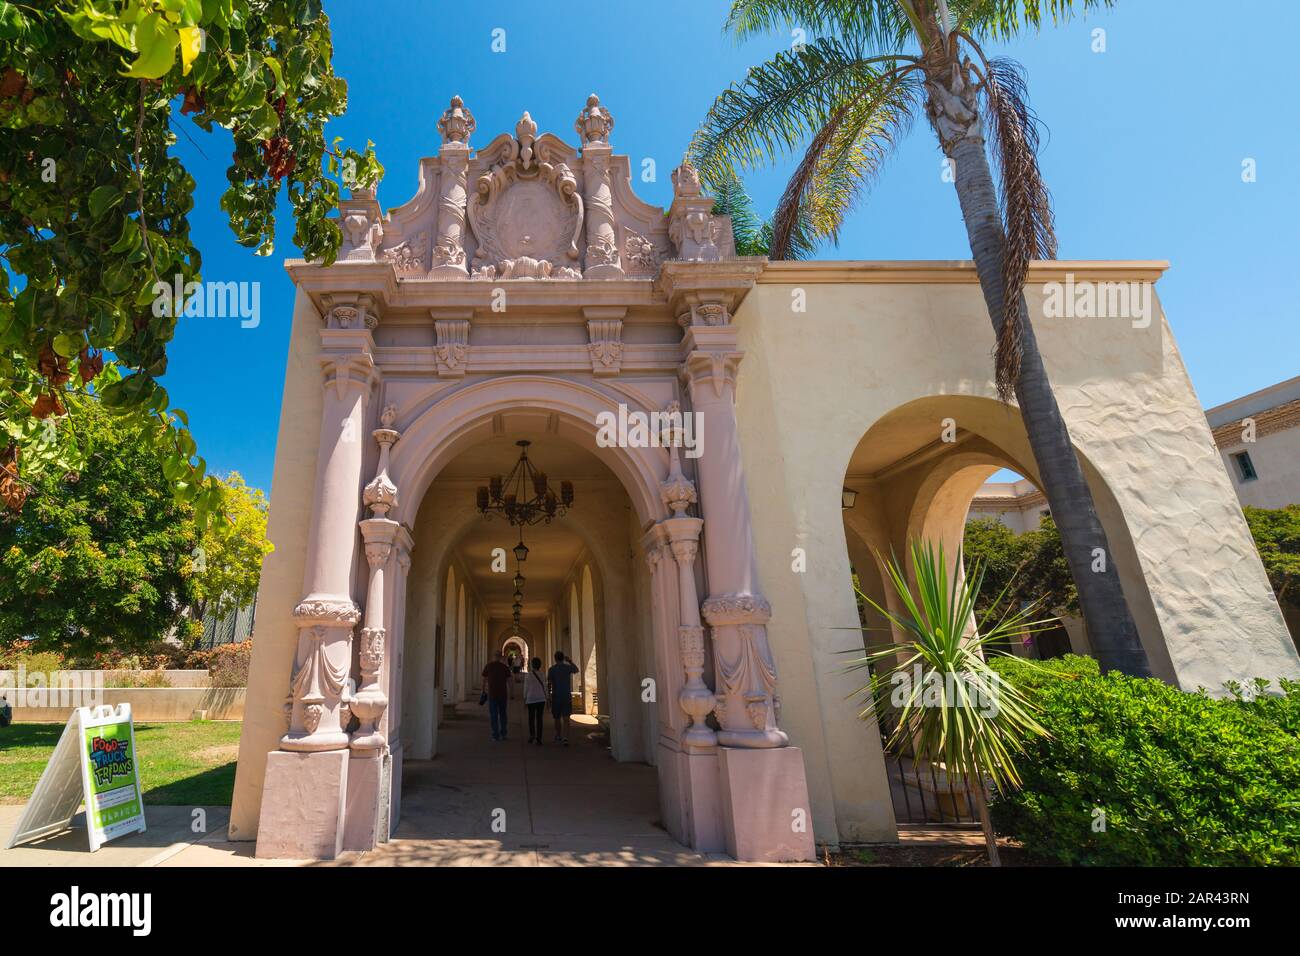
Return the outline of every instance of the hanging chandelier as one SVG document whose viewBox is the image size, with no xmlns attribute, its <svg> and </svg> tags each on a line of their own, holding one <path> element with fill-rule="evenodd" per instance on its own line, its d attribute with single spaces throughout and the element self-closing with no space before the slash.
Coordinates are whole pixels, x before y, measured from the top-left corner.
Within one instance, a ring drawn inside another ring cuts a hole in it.
<svg viewBox="0 0 1300 956">
<path fill-rule="evenodd" d="M 511 524 L 521 528 L 539 523 L 549 523 L 553 518 L 564 516 L 574 500 L 574 490 L 571 481 L 561 481 L 559 495 L 549 486 L 546 474 L 536 469 L 528 458 L 527 450 L 531 442 L 526 439 L 515 442 L 521 449 L 519 459 L 506 477 L 492 476 L 488 485 L 477 488 L 477 508 L 486 517 L 501 515 Z"/>
</svg>

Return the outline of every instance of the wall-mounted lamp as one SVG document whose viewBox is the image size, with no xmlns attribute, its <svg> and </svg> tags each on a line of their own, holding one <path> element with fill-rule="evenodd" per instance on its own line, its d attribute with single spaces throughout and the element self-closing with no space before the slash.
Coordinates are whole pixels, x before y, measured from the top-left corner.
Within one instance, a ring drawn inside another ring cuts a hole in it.
<svg viewBox="0 0 1300 956">
<path fill-rule="evenodd" d="M 842 510 L 850 510 L 854 507 L 858 492 L 847 488 L 842 488 Z"/>
</svg>

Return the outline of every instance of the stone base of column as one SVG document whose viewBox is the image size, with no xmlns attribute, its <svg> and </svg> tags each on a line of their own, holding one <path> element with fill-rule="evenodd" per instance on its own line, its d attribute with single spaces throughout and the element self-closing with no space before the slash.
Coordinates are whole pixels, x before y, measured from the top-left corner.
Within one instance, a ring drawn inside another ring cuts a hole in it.
<svg viewBox="0 0 1300 956">
<path fill-rule="evenodd" d="M 587 267 L 583 273 L 583 279 L 621 279 L 626 278 L 626 273 L 621 266 L 610 263 L 603 263 Z"/>
<path fill-rule="evenodd" d="M 718 755 L 724 838 L 727 853 L 742 862 L 791 862 L 816 860 L 816 852 L 802 752 L 799 748 L 747 749 L 719 747 Z"/>
<path fill-rule="evenodd" d="M 256 854 L 257 858 L 333 860 L 343 849 L 345 808 L 348 786 L 349 750 L 337 750 L 299 753 L 275 750 L 268 755 L 259 822 Z"/>
<path fill-rule="evenodd" d="M 431 279 L 468 279 L 468 270 L 464 264 L 444 263 L 433 265 L 426 276 Z"/>
<path fill-rule="evenodd" d="M 347 788 L 343 842 L 343 849 L 347 851 L 367 851 L 373 849 L 380 841 L 381 804 L 384 774 L 384 756 L 378 751 L 367 751 L 362 754 L 353 751 L 348 767 Z"/>
<path fill-rule="evenodd" d="M 404 749 L 399 742 L 390 752 L 388 830 L 383 840 L 390 839 L 397 828 L 400 818 L 401 802 L 400 797 Z"/>
<path fill-rule="evenodd" d="M 722 805 L 717 753 L 693 754 L 673 749 L 661 741 L 658 748 L 658 759 L 661 770 L 661 805 L 665 826 L 676 840 L 700 852 L 717 853 L 725 851 Z"/>
</svg>

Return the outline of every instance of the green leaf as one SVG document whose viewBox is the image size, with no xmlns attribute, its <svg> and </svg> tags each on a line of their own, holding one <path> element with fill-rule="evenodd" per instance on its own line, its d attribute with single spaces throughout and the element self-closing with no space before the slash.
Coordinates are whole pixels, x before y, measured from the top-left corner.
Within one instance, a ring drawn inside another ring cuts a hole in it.
<svg viewBox="0 0 1300 956">
<path fill-rule="evenodd" d="M 15 39 L 24 33 L 28 25 L 27 21 L 15 5 L 7 2 L 0 2 L 0 39 L 7 40 Z"/>
<path fill-rule="evenodd" d="M 123 195 L 118 187 L 111 185 L 103 185 L 94 189 L 91 193 L 88 200 L 88 206 L 92 216 L 97 219 L 102 217 L 107 211 L 120 203 Z"/>
<path fill-rule="evenodd" d="M 53 339 L 52 348 L 58 355 L 69 358 L 76 356 L 84 345 L 84 338 L 79 334 L 64 334 L 58 335 Z"/>
<path fill-rule="evenodd" d="M 136 25 L 133 38 L 139 56 L 122 75 L 145 79 L 157 79 L 166 74 L 172 67 L 180 40 L 177 30 L 167 22 L 163 16 L 157 13 L 150 13 Z"/>
</svg>

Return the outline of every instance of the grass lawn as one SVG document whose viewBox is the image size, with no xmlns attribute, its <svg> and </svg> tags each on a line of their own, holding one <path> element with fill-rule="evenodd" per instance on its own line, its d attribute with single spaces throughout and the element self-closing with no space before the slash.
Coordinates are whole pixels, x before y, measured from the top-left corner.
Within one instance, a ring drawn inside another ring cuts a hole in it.
<svg viewBox="0 0 1300 956">
<path fill-rule="evenodd" d="M 148 723 L 135 725 L 140 777 L 146 805 L 229 806 L 232 796 L 241 721 L 198 722 L 177 723 Z M 22 803 L 30 796 L 63 731 L 63 724 L 15 724 L 0 730 L 0 803 Z"/>
</svg>

